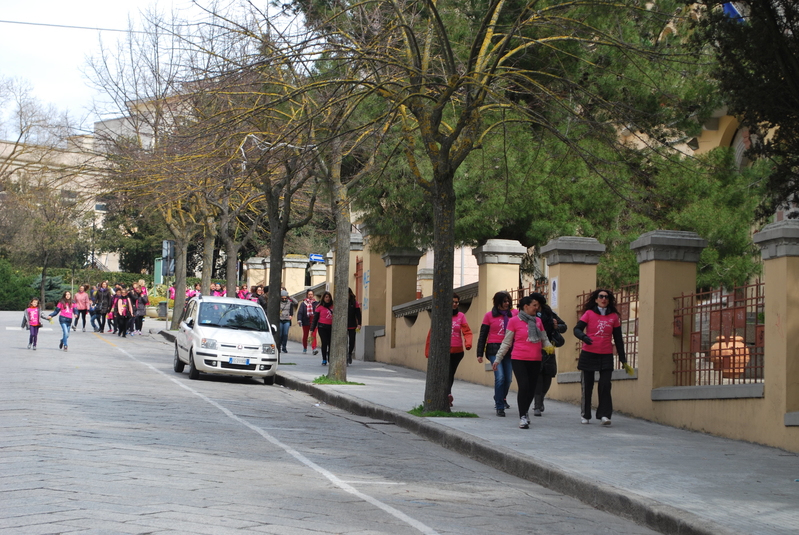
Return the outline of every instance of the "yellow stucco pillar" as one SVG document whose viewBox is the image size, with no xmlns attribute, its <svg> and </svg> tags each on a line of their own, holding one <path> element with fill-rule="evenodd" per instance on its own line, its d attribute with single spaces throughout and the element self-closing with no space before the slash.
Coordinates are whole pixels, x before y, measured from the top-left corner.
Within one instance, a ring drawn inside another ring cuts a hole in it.
<svg viewBox="0 0 799 535">
<path fill-rule="evenodd" d="M 673 354 L 680 351 L 681 338 L 674 336 L 674 298 L 683 294 L 693 294 L 696 290 L 696 265 L 703 249 L 707 246 L 707 242 L 694 232 L 658 230 L 643 234 L 629 246 L 635 252 L 639 267 L 639 329 L 638 378 L 637 387 L 646 390 L 674 387 L 675 383 Z M 652 399 L 657 401 L 657 395 L 653 392 Z M 683 329 L 686 333 L 691 329 Z"/>
<path fill-rule="evenodd" d="M 421 297 L 427 297 L 432 296 L 433 279 L 434 269 L 430 268 L 419 268 L 417 272 L 417 287 L 420 289 Z"/>
<path fill-rule="evenodd" d="M 246 281 L 248 290 L 253 286 L 262 285 L 267 287 L 268 283 L 270 261 L 268 258 L 258 257 L 254 257 L 245 261 L 245 265 L 247 273 Z"/>
<path fill-rule="evenodd" d="M 416 279 L 418 263 L 423 253 L 415 249 L 407 249 L 403 248 L 390 251 L 382 256 L 386 269 L 386 290 L 385 332 L 389 348 L 396 348 L 396 320 L 392 308 L 397 305 L 416 300 Z"/>
<path fill-rule="evenodd" d="M 594 238 L 563 236 L 549 241 L 540 251 L 546 260 L 548 268 L 548 303 L 555 313 L 565 321 L 568 327 L 567 331 L 563 334 L 566 343 L 556 351 L 558 367 L 558 383 L 579 383 L 579 372 L 577 372 L 577 359 L 579 355 L 580 342 L 573 335 L 572 330 L 578 319 L 577 310 L 581 303 L 578 296 L 596 288 L 596 276 L 598 260 L 607 247 Z"/>
<path fill-rule="evenodd" d="M 311 280 L 311 286 L 315 286 L 320 284 L 326 281 L 327 272 L 325 264 L 313 263 L 310 268 Z"/>
<path fill-rule="evenodd" d="M 308 263 L 308 257 L 301 255 L 288 255 L 283 258 L 283 267 L 282 284 L 291 295 L 301 292 L 305 287 L 305 276 Z"/>
<path fill-rule="evenodd" d="M 764 368 L 764 387 L 770 412 L 781 418 L 785 427 L 799 426 L 799 358 L 796 353 L 799 346 L 799 220 L 784 220 L 767 226 L 754 236 L 754 241 L 761 249 L 761 255 L 764 262 L 765 299 Z"/>
</svg>

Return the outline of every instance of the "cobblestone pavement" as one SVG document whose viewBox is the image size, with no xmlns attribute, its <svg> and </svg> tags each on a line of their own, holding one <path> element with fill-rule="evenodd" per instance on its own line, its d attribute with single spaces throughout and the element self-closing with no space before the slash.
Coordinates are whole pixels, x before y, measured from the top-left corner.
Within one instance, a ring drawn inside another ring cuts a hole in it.
<svg viewBox="0 0 799 535">
<path fill-rule="evenodd" d="M 653 533 L 641 526 L 594 509 L 574 499 L 495 470 L 430 443 L 392 424 L 343 412 L 299 392 L 246 379 L 201 376 L 197 382 L 171 370 L 172 347 L 157 335 L 123 339 L 107 334 L 72 332 L 68 352 L 58 351 L 59 331 L 42 331 L 37 352 L 26 349 L 28 333 L 18 330 L 19 313 L 0 312 L 0 482 L 0 531 L 11 533 L 197 533 L 356 534 L 617 533 L 624 534 Z"/>
</svg>

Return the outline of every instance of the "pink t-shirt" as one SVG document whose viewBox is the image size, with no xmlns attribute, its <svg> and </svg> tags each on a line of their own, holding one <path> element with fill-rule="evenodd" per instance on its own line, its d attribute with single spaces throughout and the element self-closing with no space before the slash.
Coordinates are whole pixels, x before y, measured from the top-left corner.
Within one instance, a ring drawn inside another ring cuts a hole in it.
<svg viewBox="0 0 799 535">
<path fill-rule="evenodd" d="M 483 318 L 482 325 L 489 325 L 489 332 L 485 343 L 502 343 L 506 332 L 504 321 L 505 317 L 503 315 L 493 316 L 493 314 L 490 310 Z M 508 321 L 519 314 L 517 309 L 510 310 L 510 317 Z"/>
<path fill-rule="evenodd" d="M 41 326 L 40 317 L 40 313 L 39 309 L 35 307 L 26 308 L 26 312 L 29 325 L 34 326 Z"/>
<path fill-rule="evenodd" d="M 462 312 L 458 312 L 452 319 L 451 344 L 451 348 L 464 347 L 463 327 L 465 324 L 468 328 L 468 324 L 465 316 Z M 468 339 L 467 343 L 472 343 Z"/>
<path fill-rule="evenodd" d="M 617 313 L 612 313 L 602 317 L 591 309 L 582 315 L 580 321 L 586 322 L 585 334 L 591 338 L 593 343 L 590 345 L 583 343 L 582 350 L 587 352 L 599 354 L 613 354 L 612 339 L 612 332 L 614 328 L 621 326 L 620 319 Z"/>
<path fill-rule="evenodd" d="M 332 319 L 333 311 L 327 307 L 319 305 L 316 309 L 316 314 L 318 317 L 317 324 L 332 325 Z"/>
<path fill-rule="evenodd" d="M 528 336 L 528 324 L 522 320 L 517 315 L 509 320 L 507 330 L 514 332 L 514 343 L 512 349 L 512 360 L 542 361 L 541 351 L 542 349 L 542 342 L 531 342 L 527 340 Z M 539 317 L 534 318 L 538 329 L 544 331 L 543 325 Z"/>
<path fill-rule="evenodd" d="M 60 315 L 64 318 L 69 318 L 69 319 L 73 318 L 73 304 L 66 305 L 60 302 L 56 306 L 60 311 Z"/>
<path fill-rule="evenodd" d="M 176 292 L 174 287 L 170 287 L 168 290 L 168 294 L 169 298 L 170 299 L 174 300 Z"/>
</svg>

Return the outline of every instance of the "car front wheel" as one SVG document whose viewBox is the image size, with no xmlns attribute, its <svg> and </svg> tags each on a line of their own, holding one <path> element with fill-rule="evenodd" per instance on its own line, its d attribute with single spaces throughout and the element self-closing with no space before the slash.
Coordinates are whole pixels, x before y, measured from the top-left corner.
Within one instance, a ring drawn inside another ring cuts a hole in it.
<svg viewBox="0 0 799 535">
<path fill-rule="evenodd" d="M 196 367 L 194 363 L 193 353 L 189 353 L 189 379 L 195 380 L 199 378 L 200 372 Z"/>
<path fill-rule="evenodd" d="M 184 369 L 185 365 L 180 359 L 178 353 L 178 349 L 177 344 L 175 347 L 173 368 L 176 373 L 182 373 Z"/>
</svg>

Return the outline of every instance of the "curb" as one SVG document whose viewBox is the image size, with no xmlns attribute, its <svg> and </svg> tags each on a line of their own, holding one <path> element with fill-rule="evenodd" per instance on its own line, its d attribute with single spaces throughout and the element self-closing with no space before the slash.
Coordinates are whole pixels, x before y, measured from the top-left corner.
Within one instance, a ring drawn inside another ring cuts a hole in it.
<svg viewBox="0 0 799 535">
<path fill-rule="evenodd" d="M 404 412 L 368 402 L 356 397 L 334 391 L 297 379 L 289 374 L 278 371 L 275 382 L 285 387 L 306 393 L 321 401 L 351 413 L 393 423 L 425 439 L 491 467 L 575 498 L 593 507 L 633 521 L 641 525 L 668 535 L 740 535 L 740 533 L 686 511 L 604 484 L 575 475 L 547 463 L 471 435 Z"/>
</svg>

